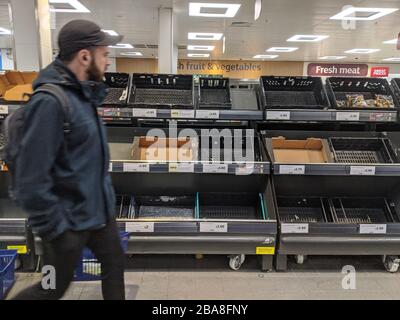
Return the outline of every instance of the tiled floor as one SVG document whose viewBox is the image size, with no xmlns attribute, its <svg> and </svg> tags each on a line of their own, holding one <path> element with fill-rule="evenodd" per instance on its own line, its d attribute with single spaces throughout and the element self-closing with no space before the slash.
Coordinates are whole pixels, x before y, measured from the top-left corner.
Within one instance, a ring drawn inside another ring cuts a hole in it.
<svg viewBox="0 0 400 320">
<path fill-rule="evenodd" d="M 128 258 L 128 265 L 125 277 L 127 298 L 140 300 L 181 299 L 229 300 L 242 299 L 250 300 L 261 299 L 271 300 L 278 299 L 400 299 L 400 273 L 390 274 L 384 270 L 380 257 L 309 257 L 303 265 L 296 265 L 293 260 L 289 260 L 289 271 L 264 273 L 259 271 L 258 263 L 255 257 L 247 257 L 246 261 L 239 271 L 232 271 L 227 267 L 228 259 L 223 256 L 207 256 L 201 260 L 197 260 L 192 256 L 136 256 Z M 100 282 L 72 283 L 64 299 L 101 299 Z M 41 279 L 39 274 L 33 274 L 19 273 L 17 282 L 9 295 L 9 299 L 22 289 Z M 353 265 L 356 271 L 355 284 L 356 290 L 346 290 L 341 287 L 344 276 L 341 272 L 344 265 Z"/>
</svg>

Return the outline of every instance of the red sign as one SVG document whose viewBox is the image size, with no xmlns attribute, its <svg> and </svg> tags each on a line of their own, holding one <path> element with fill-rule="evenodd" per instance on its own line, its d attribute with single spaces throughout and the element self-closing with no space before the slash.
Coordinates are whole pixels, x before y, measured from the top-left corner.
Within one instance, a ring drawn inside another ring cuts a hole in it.
<svg viewBox="0 0 400 320">
<path fill-rule="evenodd" d="M 388 77 L 389 75 L 389 67 L 372 67 L 371 70 L 371 77 L 379 78 L 380 77 Z"/>
<path fill-rule="evenodd" d="M 316 63 L 309 63 L 307 73 L 310 76 L 321 76 L 330 77 L 334 76 L 341 77 L 364 77 L 368 75 L 368 69 L 369 69 L 367 64 L 336 64 L 320 63 L 322 64 Z"/>
</svg>

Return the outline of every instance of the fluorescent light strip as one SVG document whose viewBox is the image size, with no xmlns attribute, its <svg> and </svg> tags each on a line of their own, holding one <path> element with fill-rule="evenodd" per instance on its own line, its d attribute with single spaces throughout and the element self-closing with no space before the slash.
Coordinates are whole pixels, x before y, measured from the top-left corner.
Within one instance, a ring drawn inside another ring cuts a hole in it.
<svg viewBox="0 0 400 320">
<path fill-rule="evenodd" d="M 322 56 L 324 57 L 319 57 L 320 60 L 340 60 L 346 58 L 346 56 Z"/>
<path fill-rule="evenodd" d="M 365 20 L 363 21 L 370 20 L 368 21 L 373 20 L 380 18 L 384 16 L 392 13 L 398 10 L 397 8 L 367 8 L 355 7 L 351 7 L 347 9 L 346 9 L 339 13 L 331 17 L 330 18 L 330 19 L 337 20 Z M 367 13 L 373 13 L 369 16 L 365 17 L 356 17 L 354 14 L 358 12 Z"/>
<path fill-rule="evenodd" d="M 113 30 L 104 30 L 102 29 L 103 32 L 107 33 L 112 36 L 118 36 L 119 34 Z"/>
<path fill-rule="evenodd" d="M 385 44 L 397 44 L 398 40 L 397 38 L 394 39 L 382 42 Z"/>
<path fill-rule="evenodd" d="M 134 48 L 131 44 L 121 43 L 116 44 L 118 45 L 113 46 L 109 46 L 110 48 L 119 49 L 132 49 Z"/>
<path fill-rule="evenodd" d="M 280 56 L 278 55 L 256 55 L 252 58 L 255 59 L 274 59 Z"/>
<path fill-rule="evenodd" d="M 188 45 L 187 48 L 187 50 L 196 51 L 194 50 L 203 51 L 213 51 L 215 48 L 215 46 L 211 46 L 195 45 Z"/>
<path fill-rule="evenodd" d="M 345 51 L 345 53 L 356 54 L 368 54 L 380 51 L 380 49 L 353 49 L 351 50 Z"/>
<path fill-rule="evenodd" d="M 329 37 L 330 36 L 324 35 L 295 35 L 293 36 L 286 41 L 289 42 L 318 42 L 323 40 Z"/>
<path fill-rule="evenodd" d="M 125 56 L 143 56 L 143 54 L 139 52 L 123 52 L 121 53 L 120 54 L 120 55 Z"/>
<path fill-rule="evenodd" d="M 217 17 L 224 18 L 230 18 L 235 17 L 237 13 L 241 6 L 241 4 L 236 4 L 214 3 L 189 3 L 189 15 L 191 16 L 210 17 L 219 18 Z M 203 8 L 220 9 L 226 9 L 226 13 L 203 13 L 201 12 Z"/>
<path fill-rule="evenodd" d="M 400 62 L 400 57 L 394 57 L 390 58 L 384 59 L 381 61 L 394 62 Z"/>
<path fill-rule="evenodd" d="M 189 53 L 187 56 L 191 58 L 209 58 L 210 56 L 210 54 L 201 54 L 193 53 Z"/>
<path fill-rule="evenodd" d="M 272 47 L 265 51 L 270 52 L 292 52 L 298 50 L 298 48 L 296 47 Z"/>
<path fill-rule="evenodd" d="M 217 41 L 222 39 L 223 35 L 223 33 L 197 33 L 192 32 L 188 33 L 188 39 L 191 40 L 204 40 Z"/>
<path fill-rule="evenodd" d="M 90 10 L 88 9 L 81 3 L 77 0 L 49 0 L 49 3 L 52 4 L 68 4 L 75 9 L 64 9 L 58 8 L 60 9 L 54 8 L 50 8 L 50 11 L 53 12 L 75 13 L 90 13 Z"/>
<path fill-rule="evenodd" d="M 0 35 L 9 35 L 13 33 L 9 30 L 5 28 L 0 27 Z"/>
<path fill-rule="evenodd" d="M 224 55 L 226 51 L 226 38 L 224 35 L 223 40 L 223 49 L 222 50 Z"/>
</svg>

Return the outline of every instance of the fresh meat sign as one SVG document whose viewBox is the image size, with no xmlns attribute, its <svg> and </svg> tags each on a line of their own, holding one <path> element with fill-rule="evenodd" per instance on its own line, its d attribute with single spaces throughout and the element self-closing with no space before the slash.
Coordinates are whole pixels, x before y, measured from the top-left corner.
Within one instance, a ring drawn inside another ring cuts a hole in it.
<svg viewBox="0 0 400 320">
<path fill-rule="evenodd" d="M 364 77 L 368 75 L 368 64 L 325 64 L 309 63 L 307 70 L 307 75 L 312 76 L 333 77 L 331 76 L 340 77 L 352 77 L 350 76 L 359 77 Z"/>
</svg>

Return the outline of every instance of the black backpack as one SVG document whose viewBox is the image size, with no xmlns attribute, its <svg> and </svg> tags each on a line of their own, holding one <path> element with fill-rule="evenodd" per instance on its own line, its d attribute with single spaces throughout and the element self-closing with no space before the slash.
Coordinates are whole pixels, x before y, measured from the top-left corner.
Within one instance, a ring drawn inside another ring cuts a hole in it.
<svg viewBox="0 0 400 320">
<path fill-rule="evenodd" d="M 10 180 L 9 195 L 12 200 L 17 201 L 14 190 L 14 186 L 18 185 L 15 179 L 15 173 L 17 158 L 18 158 L 21 145 L 21 141 L 23 137 L 26 113 L 24 107 L 20 107 L 6 118 L 2 126 L 2 130 L 3 139 L 2 144 L 0 147 L 0 159 L 7 165 L 10 176 Z M 38 93 L 45 93 L 50 94 L 56 98 L 62 107 L 64 114 L 64 122 L 63 126 L 64 134 L 67 135 L 70 133 L 70 113 L 69 100 L 65 92 L 60 86 L 53 84 L 45 84 L 36 89 L 30 97 L 31 98 Z"/>
</svg>

